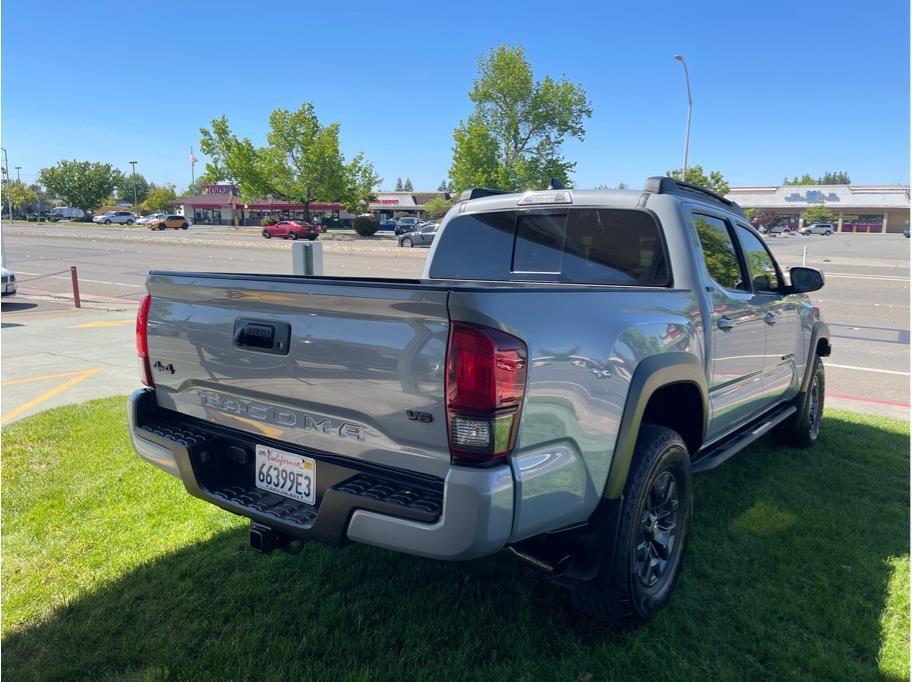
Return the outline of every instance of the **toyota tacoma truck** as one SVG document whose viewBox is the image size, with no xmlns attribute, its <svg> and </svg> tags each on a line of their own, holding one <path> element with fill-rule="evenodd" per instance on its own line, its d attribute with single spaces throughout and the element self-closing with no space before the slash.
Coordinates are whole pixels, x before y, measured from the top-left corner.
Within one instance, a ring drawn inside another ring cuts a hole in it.
<svg viewBox="0 0 912 682">
<path fill-rule="evenodd" d="M 294 549 L 310 539 L 333 545 L 356 542 L 441 560 L 469 560 L 509 549 L 548 573 L 583 611 L 621 630 L 637 627 L 667 602 L 679 576 L 691 527 L 694 473 L 712 469 L 769 432 L 792 446 L 812 446 L 820 432 L 829 331 L 806 294 L 824 285 L 821 271 L 794 266 L 787 277 L 738 205 L 699 187 L 664 177 L 649 179 L 642 191 L 585 191 L 560 187 L 520 193 L 468 190 L 446 215 L 420 280 L 152 271 L 138 312 L 136 341 L 143 384 L 128 400 L 133 445 L 141 458 L 181 479 L 190 494 L 251 520 L 249 541 L 254 550 Z"/>
</svg>

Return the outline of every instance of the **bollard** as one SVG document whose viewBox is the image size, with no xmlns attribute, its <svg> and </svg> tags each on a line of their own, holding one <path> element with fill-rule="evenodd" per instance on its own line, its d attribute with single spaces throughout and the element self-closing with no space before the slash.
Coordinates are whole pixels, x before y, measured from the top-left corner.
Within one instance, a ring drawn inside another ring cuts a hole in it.
<svg viewBox="0 0 912 682">
<path fill-rule="evenodd" d="M 802 263 L 802 267 L 806 266 L 807 247 L 806 244 L 803 248 Z"/>
<path fill-rule="evenodd" d="M 317 240 L 305 242 L 297 241 L 292 244 L 293 275 L 300 275 L 323 276 L 323 264 L 322 243 Z"/>
<path fill-rule="evenodd" d="M 80 298 L 78 281 L 77 270 L 76 266 L 71 266 L 70 270 L 73 292 L 74 302 L 75 308 L 81 308 L 81 303 Z"/>
</svg>

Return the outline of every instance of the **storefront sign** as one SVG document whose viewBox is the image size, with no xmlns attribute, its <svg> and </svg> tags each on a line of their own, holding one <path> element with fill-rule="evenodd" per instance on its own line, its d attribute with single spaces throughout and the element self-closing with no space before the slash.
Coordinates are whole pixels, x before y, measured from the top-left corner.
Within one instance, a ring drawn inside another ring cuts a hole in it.
<svg viewBox="0 0 912 682">
<path fill-rule="evenodd" d="M 791 202 L 822 203 L 828 201 L 832 202 L 839 201 L 838 195 L 834 192 L 826 193 L 816 190 L 810 190 L 803 193 L 797 192 L 793 192 L 784 197 L 785 201 Z"/>
<path fill-rule="evenodd" d="M 200 186 L 204 194 L 213 194 L 232 195 L 237 194 L 237 188 L 235 185 L 217 184 L 206 184 Z"/>
</svg>

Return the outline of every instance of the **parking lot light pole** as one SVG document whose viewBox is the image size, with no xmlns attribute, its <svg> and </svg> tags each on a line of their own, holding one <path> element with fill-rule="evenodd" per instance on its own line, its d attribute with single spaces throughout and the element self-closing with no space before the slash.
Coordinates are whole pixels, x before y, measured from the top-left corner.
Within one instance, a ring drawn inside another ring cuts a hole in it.
<svg viewBox="0 0 912 682">
<path fill-rule="evenodd" d="M 132 172 L 132 179 L 134 198 L 134 202 L 133 207 L 135 211 L 137 200 L 136 177 L 135 167 L 138 162 L 136 161 L 129 161 L 133 169 Z"/>
<path fill-rule="evenodd" d="M 2 168 L 6 178 L 8 184 L 10 181 L 8 170 L 8 164 L 7 149 L 0 147 L 0 151 L 2 151 L 4 160 Z M 6 192 L 7 199 L 9 220 L 13 220 L 12 206 L 10 197 L 8 192 Z"/>
<path fill-rule="evenodd" d="M 679 54 L 674 56 L 674 59 L 678 61 L 682 64 L 684 70 L 688 99 L 688 111 L 685 138 L 684 155 L 682 179 L 686 179 L 686 172 L 688 165 L 689 139 L 691 125 L 692 107 L 692 97 L 688 69 L 683 56 Z"/>
<path fill-rule="evenodd" d="M 17 172 L 17 183 L 21 183 L 20 172 L 20 171 L 22 167 L 21 166 L 17 166 L 15 167 L 14 167 Z"/>
</svg>

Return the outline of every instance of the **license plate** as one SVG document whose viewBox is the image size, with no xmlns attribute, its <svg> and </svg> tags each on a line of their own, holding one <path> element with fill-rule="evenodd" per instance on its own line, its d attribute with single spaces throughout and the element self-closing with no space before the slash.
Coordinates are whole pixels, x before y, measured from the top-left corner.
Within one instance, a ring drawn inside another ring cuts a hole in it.
<svg viewBox="0 0 912 682">
<path fill-rule="evenodd" d="M 255 475 L 256 487 L 315 506 L 316 490 L 316 461 L 310 458 L 257 444 L 256 451 Z"/>
</svg>

